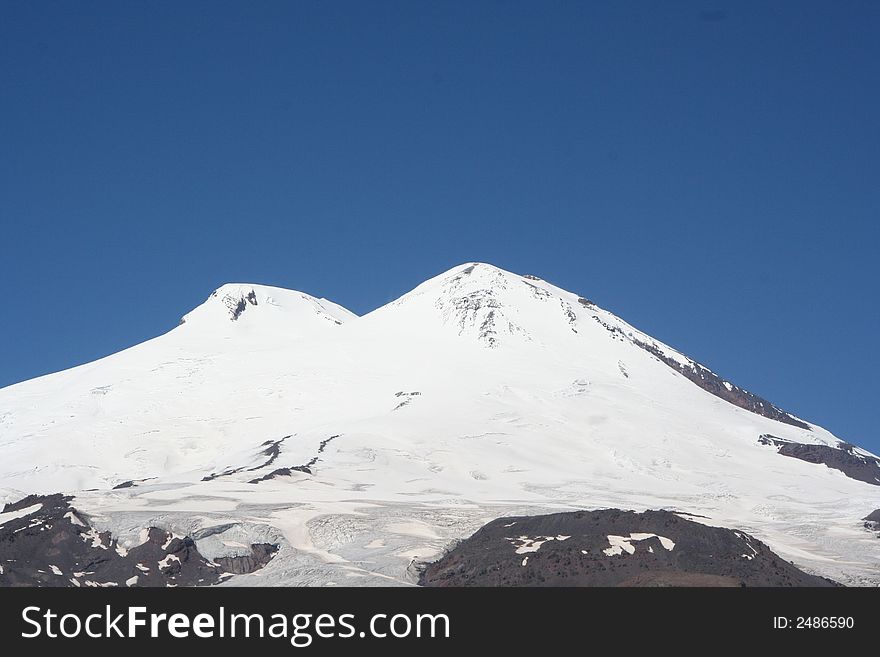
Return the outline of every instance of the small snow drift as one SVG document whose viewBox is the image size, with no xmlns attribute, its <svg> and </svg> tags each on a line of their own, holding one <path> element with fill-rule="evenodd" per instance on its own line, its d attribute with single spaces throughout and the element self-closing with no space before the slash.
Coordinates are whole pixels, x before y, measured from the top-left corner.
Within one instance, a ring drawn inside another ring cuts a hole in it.
<svg viewBox="0 0 880 657">
<path fill-rule="evenodd" d="M 90 526 L 88 519 L 71 506 L 72 497 L 54 494 L 46 496 L 29 496 L 13 504 L 6 504 L 0 516 L 0 586 L 75 587 L 134 587 L 206 586 L 215 584 L 234 574 L 249 573 L 262 567 L 276 554 L 277 545 L 253 544 L 249 555 L 222 557 L 213 562 L 201 555 L 190 537 L 175 537 L 156 527 L 145 528 L 143 544 L 128 548 L 123 547 L 107 532 L 98 532 Z"/>
<path fill-rule="evenodd" d="M 805 573 L 772 552 L 765 544 L 743 532 L 700 524 L 668 511 L 647 511 L 642 513 L 610 509 L 588 512 L 571 512 L 529 517 L 500 518 L 487 524 L 440 559 L 426 565 L 419 583 L 426 586 L 834 586 L 835 582 Z M 527 561 L 520 555 L 529 552 Z"/>
</svg>

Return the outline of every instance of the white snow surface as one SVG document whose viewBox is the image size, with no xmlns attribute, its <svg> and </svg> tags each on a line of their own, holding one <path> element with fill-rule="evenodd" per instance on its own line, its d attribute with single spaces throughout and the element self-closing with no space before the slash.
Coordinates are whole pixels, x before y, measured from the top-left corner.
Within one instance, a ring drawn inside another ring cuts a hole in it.
<svg viewBox="0 0 880 657">
<path fill-rule="evenodd" d="M 7 522 L 28 516 L 42 509 L 42 503 L 38 503 L 15 511 L 9 511 L 0 513 L 0 526 Z"/>
<path fill-rule="evenodd" d="M 783 456 L 756 441 L 765 432 L 792 441 L 838 445 L 838 439 L 818 425 L 806 430 L 759 416 L 714 397 L 633 343 L 627 336 L 652 344 L 681 363 L 692 360 L 558 286 L 472 262 L 432 278 L 390 304 L 360 317 L 331 302 L 294 291 L 252 284 L 224 284 L 169 333 L 98 361 L 0 389 L 0 501 L 13 501 L 29 493 L 68 492 L 95 527 L 131 544 L 149 523 L 181 535 L 197 536 L 211 527 L 234 525 L 237 533 L 282 543 L 281 553 L 261 572 L 229 578 L 227 585 L 413 583 L 412 561 L 432 558 L 494 517 L 584 508 L 669 509 L 704 516 L 695 520 L 746 530 L 801 567 L 851 584 L 880 584 L 880 542 L 858 520 L 880 506 L 880 488 L 848 478 L 838 471 Z M 247 483 L 278 468 L 306 465 L 313 458 L 312 472 Z M 267 443 L 280 440 L 278 458 L 268 464 Z M 110 489 L 129 480 L 134 487 Z"/>
<path fill-rule="evenodd" d="M 630 533 L 629 536 L 608 535 L 607 537 L 610 547 L 602 550 L 606 556 L 614 556 L 621 555 L 624 551 L 628 554 L 634 554 L 636 549 L 632 543 L 649 539 L 650 538 L 657 537 L 662 547 L 668 551 L 672 551 L 675 546 L 675 542 L 668 538 L 651 533 Z M 653 548 L 649 547 L 648 550 L 653 552 Z"/>
</svg>

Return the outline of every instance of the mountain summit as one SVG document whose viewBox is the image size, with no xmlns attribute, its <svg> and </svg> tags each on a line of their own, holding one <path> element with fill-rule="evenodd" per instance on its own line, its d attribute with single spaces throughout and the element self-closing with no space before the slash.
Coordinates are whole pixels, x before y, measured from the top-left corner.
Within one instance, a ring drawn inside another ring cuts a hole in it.
<svg viewBox="0 0 880 657">
<path fill-rule="evenodd" d="M 505 344 L 519 344 L 537 341 L 546 346 L 577 332 L 574 327 L 577 317 L 574 309 L 579 297 L 531 276 L 519 276 L 485 263 L 469 263 L 454 268 L 423 283 L 397 300 L 372 313 L 376 315 L 394 315 L 402 324 L 419 323 L 425 325 L 422 330 L 429 330 L 438 324 L 450 332 L 476 340 L 484 346 L 492 348 Z"/>
<path fill-rule="evenodd" d="M 659 509 L 702 516 L 706 523 L 743 530 L 810 572 L 847 583 L 879 583 L 880 544 L 862 519 L 880 506 L 880 459 L 743 388 L 580 296 L 531 275 L 518 275 L 484 263 L 465 263 L 428 280 L 391 303 L 360 317 L 332 302 L 297 291 L 245 283 L 222 285 L 167 334 L 100 360 L 0 390 L 0 497 L 11 502 L 32 493 L 74 495 L 76 507 L 100 531 L 109 530 L 125 545 L 145 526 L 199 539 L 199 551 L 207 560 L 229 556 L 235 545 L 281 545 L 257 583 L 380 583 L 417 581 L 409 563 L 436 555 L 492 518 L 571 509 Z"/>
<path fill-rule="evenodd" d="M 214 291 L 204 303 L 181 318 L 181 324 L 213 324 L 216 328 L 229 322 L 251 323 L 259 321 L 264 329 L 288 329 L 295 333 L 324 327 L 329 323 L 339 325 L 357 316 L 333 302 L 293 290 L 263 285 L 233 283 L 222 286 Z"/>
</svg>

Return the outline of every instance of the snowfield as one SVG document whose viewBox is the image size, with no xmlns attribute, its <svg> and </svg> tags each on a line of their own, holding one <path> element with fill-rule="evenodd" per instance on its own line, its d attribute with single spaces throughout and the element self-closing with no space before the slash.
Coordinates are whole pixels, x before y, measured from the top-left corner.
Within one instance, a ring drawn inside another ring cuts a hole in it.
<svg viewBox="0 0 880 657">
<path fill-rule="evenodd" d="M 280 553 L 263 570 L 230 578 L 224 585 L 368 585 L 413 584 L 416 562 L 434 557 L 493 518 L 565 510 L 613 507 L 638 510 L 661 508 L 705 516 L 697 521 L 745 530 L 803 569 L 849 584 L 880 585 L 880 542 L 860 521 L 880 505 L 880 489 L 822 465 L 785 457 L 757 440 L 765 434 L 789 441 L 837 446 L 839 439 L 817 425 L 802 428 L 757 415 L 709 393 L 633 341 L 651 344 L 667 358 L 686 365 L 694 362 L 584 299 L 543 281 L 477 263 L 460 266 L 427 281 L 390 304 L 360 317 L 331 302 L 294 291 L 249 284 L 224 285 L 166 334 L 106 358 L 0 390 L 0 501 L 14 501 L 29 493 L 69 492 L 94 526 L 136 546 L 142 528 L 153 525 L 193 538 L 210 559 L 229 554 L 252 542 L 280 542 Z M 634 536 L 610 543 L 624 551 Z"/>
</svg>

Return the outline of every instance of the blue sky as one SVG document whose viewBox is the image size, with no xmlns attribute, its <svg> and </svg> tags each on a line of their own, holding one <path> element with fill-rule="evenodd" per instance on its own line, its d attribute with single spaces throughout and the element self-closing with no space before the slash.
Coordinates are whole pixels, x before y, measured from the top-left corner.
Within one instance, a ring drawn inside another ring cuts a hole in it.
<svg viewBox="0 0 880 657">
<path fill-rule="evenodd" d="M 474 259 L 533 274 L 586 296 L 749 389 L 876 452 L 880 447 L 876 425 L 880 182 L 880 2 L 385 2 L 34 2 L 0 2 L 0 272 L 6 291 L 0 324 L 0 386 L 86 362 L 162 333 L 224 281 L 275 284 L 329 297 L 362 314 L 450 266 Z"/>
</svg>

